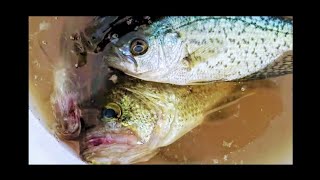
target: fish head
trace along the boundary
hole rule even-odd
[[[107,45],[107,46],[104,52],[104,59],[109,66],[119,70],[131,76],[140,78],[142,79],[153,77],[165,76],[166,74],[174,69],[175,65],[179,63],[182,56],[184,56],[184,49],[182,45],[182,41],[179,37],[178,33],[171,32],[161,33],[155,33],[148,30],[139,29],[139,30],[128,33],[115,41]]]
[[[160,99],[151,92],[156,89],[144,88],[148,90],[142,90],[143,86],[131,84],[123,87],[115,87],[113,91],[107,95],[107,99],[105,104],[101,111],[98,125],[84,132],[80,140],[80,151],[82,159],[87,162],[95,164],[127,164],[145,161],[149,160],[153,156],[157,153],[158,147],[160,147],[162,140],[162,136],[166,135],[166,133],[161,131],[165,127],[169,127],[170,124],[164,116],[166,115],[166,108],[158,107]],[[161,122],[161,127],[159,127],[159,122]]]

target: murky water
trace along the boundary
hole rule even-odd
[[[271,79],[276,85],[276,87],[270,87],[260,86],[261,81],[252,82],[259,87],[255,89],[255,94],[247,97],[221,111],[221,115],[216,115],[214,119],[207,118],[203,124],[193,130],[171,145],[162,148],[159,154],[144,164],[194,163],[215,164],[270,164],[279,163],[292,164],[292,75],[285,76]],[[50,102],[50,96],[53,90],[53,80],[52,71],[54,71],[54,61],[60,57],[59,50],[60,37],[62,30],[62,24],[67,21],[72,21],[75,29],[84,26],[90,19],[90,17],[30,17],[29,22],[29,84],[30,108],[48,130],[53,133],[54,118]],[[77,142],[69,141],[68,143],[77,154],[79,150]],[[91,64],[97,66],[96,61],[92,60]],[[84,69],[85,73],[89,73],[90,69]],[[40,43],[47,55],[40,48]]]

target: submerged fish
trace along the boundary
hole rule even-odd
[[[120,78],[119,82],[106,94],[106,102],[101,111],[101,115],[96,118],[96,122],[90,128],[83,131],[80,140],[80,153],[84,161],[96,164],[127,164],[147,161],[157,153],[160,147],[169,145],[200,124],[206,116],[215,112],[221,107],[240,98],[250,94],[250,91],[242,92],[240,87],[244,84],[232,82],[214,83],[204,86],[181,86],[144,81],[126,76],[124,78]],[[85,124],[87,119],[84,119]]]
[[[181,85],[188,85],[204,83],[215,81],[242,81],[256,79],[262,79],[292,73],[292,66],[293,32],[292,19],[276,17],[233,17],[217,16],[207,17],[203,16],[191,17],[165,17],[147,26],[138,27],[137,30],[128,33],[113,41],[106,46],[103,53],[104,59],[109,66],[120,70],[129,75],[143,80]]]
[[[39,43],[39,46],[50,62],[52,66],[53,84],[53,91],[50,97],[50,102],[52,106],[52,109],[55,120],[55,132],[59,138],[70,140],[73,140],[78,138],[83,127],[82,123],[82,119],[90,119],[96,115],[98,111],[96,107],[99,106],[99,99],[95,97],[99,95],[99,91],[102,91],[105,86],[105,77],[108,73],[102,63],[95,63],[99,61],[91,61],[91,65],[80,69],[75,68],[74,64],[76,64],[77,60],[70,51],[73,46],[72,41],[67,39],[73,30],[75,25],[71,19],[69,22],[64,24],[60,40],[60,56],[56,59],[52,59],[47,53],[45,48]],[[97,101],[93,101],[94,98]]]

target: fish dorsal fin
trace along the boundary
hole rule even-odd
[[[273,77],[275,77],[287,74],[292,74],[293,72],[293,55],[292,51],[287,51],[281,56],[275,60],[275,61],[264,68],[257,72],[240,79],[234,81],[245,81],[252,80],[265,79]]]

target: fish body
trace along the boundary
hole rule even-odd
[[[106,46],[103,52],[104,56],[104,61],[110,66],[120,70],[129,75],[143,80],[181,85],[191,85],[217,81],[241,81],[255,79],[261,79],[283,75],[292,73],[292,67],[293,31],[292,20],[276,17],[262,17],[258,16],[248,17],[209,16],[189,16],[187,17],[173,16],[162,18],[148,26],[137,27],[137,30],[129,32]]]
[[[214,83],[204,86],[181,86],[144,81],[137,79],[124,76],[106,95],[106,102],[104,107],[102,108],[99,120],[95,126],[83,132],[80,144],[80,152],[83,159],[87,162],[97,164],[129,164],[138,162],[147,161],[157,153],[160,147],[169,145],[200,124],[208,112],[212,112],[216,108],[236,97],[240,97],[245,94],[241,90],[241,84],[232,82],[218,83]]]

